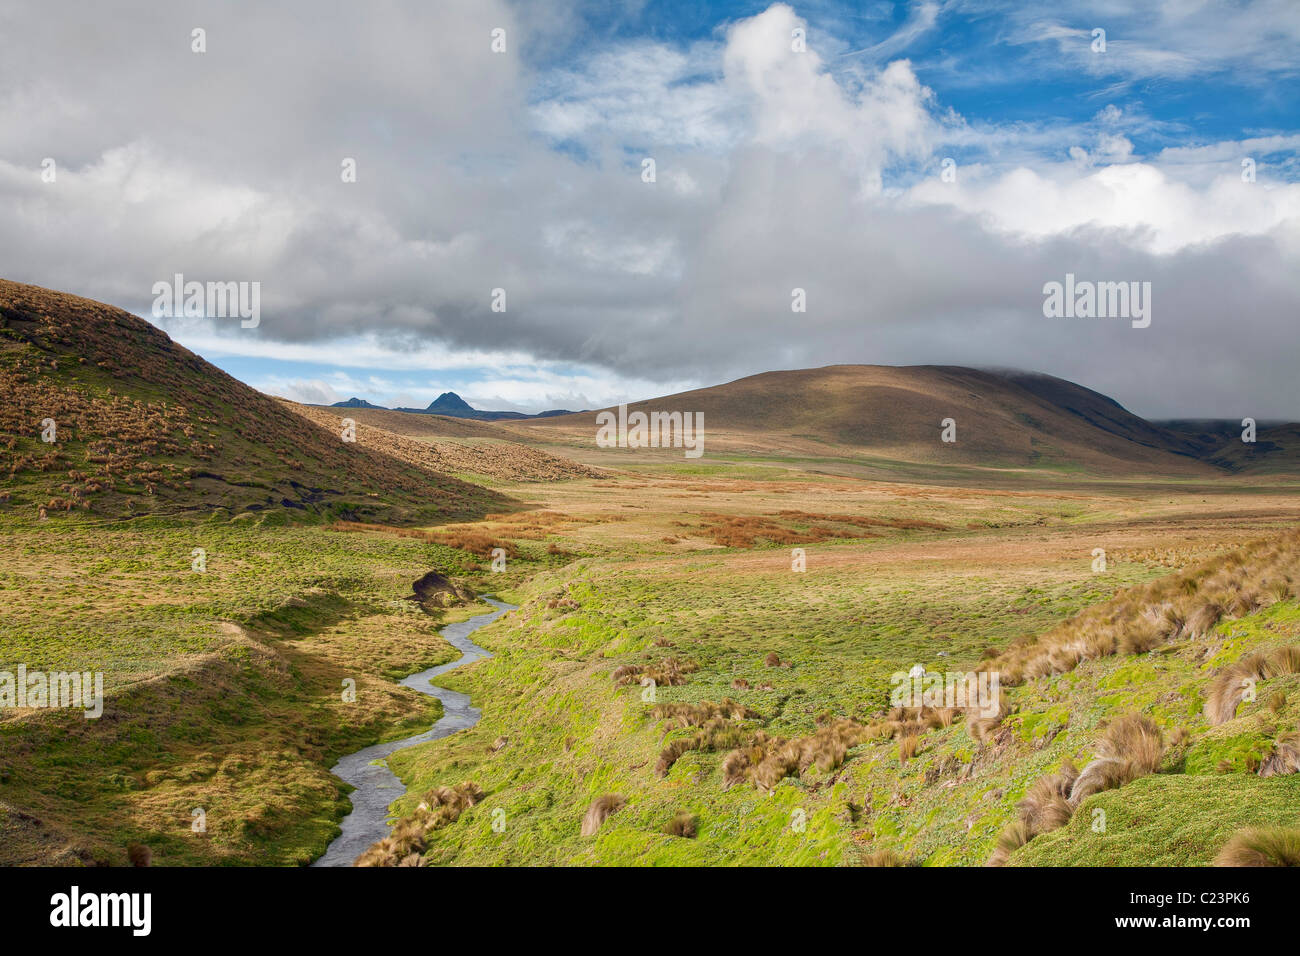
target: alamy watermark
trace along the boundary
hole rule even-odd
[[[601,448],[659,448],[664,447],[685,448],[685,458],[699,458],[703,453],[703,412],[651,412],[633,411],[629,415],[626,404],[619,404],[617,417],[613,411],[603,411],[597,414],[596,445]]]
[[[1152,282],[1095,282],[1087,280],[1077,281],[1073,273],[1067,273],[1064,284],[1054,281],[1046,283],[1042,290],[1044,296],[1043,315],[1049,318],[1129,318],[1133,328],[1145,328],[1150,325],[1152,316]]]
[[[243,281],[211,282],[185,281],[183,274],[176,273],[171,283],[161,281],[154,283],[151,292],[155,297],[152,308],[154,318],[203,318],[241,318],[241,328],[256,328],[260,323],[260,308],[261,290],[259,281]]]
[[[0,708],[68,708],[83,709],[86,720],[99,718],[103,712],[103,672],[28,672],[26,665],[19,664],[16,673],[6,670],[0,671]]]

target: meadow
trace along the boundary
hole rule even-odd
[[[1294,676],[1276,684],[1286,701],[1260,718],[1256,704],[1227,739],[1199,719],[1202,685],[1233,655],[1295,637],[1300,621],[1294,601],[1280,601],[1200,637],[1215,652],[1203,660],[1189,650],[1100,658],[1014,687],[1015,708],[988,738],[951,713],[920,728],[871,729],[890,712],[891,677],[914,666],[961,673],[1032,642],[1078,612],[1292,526],[1300,503],[1284,479],[1131,481],[990,471],[981,487],[940,472],[935,483],[863,480],[812,464],[735,456],[718,462],[607,459],[601,477],[542,482],[483,478],[516,506],[472,521],[398,527],[372,522],[289,520],[281,513],[104,521],[76,512],[46,519],[0,514],[6,655],[33,668],[103,670],[108,700],[103,720],[47,711],[23,711],[0,720],[0,829],[5,863],[125,863],[127,845],[148,845],[156,865],[305,864],[324,850],[347,806],[345,787],[327,772],[340,754],[429,725],[439,705],[392,680],[455,656],[436,628],[483,609],[471,601],[415,602],[412,583],[434,569],[466,592],[491,593],[522,607],[474,636],[497,655],[440,679],[473,697],[485,716],[472,730],[394,754],[389,763],[411,789],[392,809],[416,835],[400,856],[424,864],[703,864],[840,865],[873,861],[975,865],[988,859],[1028,788],[1070,756],[1084,761],[1109,720],[1136,708],[1198,737],[1177,768],[1092,797],[1112,821],[1104,839],[1086,839],[1083,815],[1019,848],[1011,861],[1055,864],[1134,860],[1153,839],[1172,862],[1206,863],[1234,826],[1287,819],[1297,778],[1249,776],[1279,733],[1296,725]],[[791,767],[768,787],[724,768],[734,751],[833,739],[833,758]],[[480,794],[430,825],[420,825],[442,790],[466,783]],[[1173,803],[1205,810],[1199,830],[1168,820]],[[604,795],[617,810],[583,832],[584,812]],[[355,680],[356,701],[343,700],[344,680]],[[491,548],[508,556],[492,571]]]

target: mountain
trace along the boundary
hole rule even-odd
[[[474,517],[509,505],[504,496],[368,447],[304,420],[275,400],[247,386],[177,344],[153,325],[120,309],[76,296],[0,280],[0,467],[7,475],[0,507],[44,511],[50,516],[75,509],[102,516],[210,513],[382,518],[387,521]]]
[[[475,410],[456,393],[448,391],[443,393],[427,407],[426,412],[438,414],[447,414],[463,416],[468,413],[472,416]]]
[[[334,403],[329,407],[344,408],[385,409],[385,407],[372,404],[365,400],[355,397],[348,399],[349,400]]]
[[[878,462],[940,463],[1007,468],[1043,467],[1109,474],[1135,473],[1209,475],[1222,472],[1201,459],[1201,446],[1187,435],[1149,423],[1102,394],[1062,379],[1033,373],[983,370],[951,366],[907,366],[840,365],[814,369],[767,372],[724,384],[630,404],[629,411],[703,412],[706,450],[764,455],[868,459]],[[530,420],[527,425],[530,434],[595,446],[596,412]],[[941,442],[942,423],[949,418],[955,422],[956,442]]]
[[[533,415],[512,411],[494,411],[476,410],[454,392],[444,392],[424,409],[408,408],[399,408],[395,411],[420,414],[431,414],[484,421],[518,420],[576,414],[568,410],[549,410]],[[380,406],[365,406],[375,408]]]
[[[1292,473],[1300,471],[1300,423],[1277,421],[1256,421],[1255,442],[1243,441],[1244,426],[1241,419],[1166,420],[1157,424],[1174,433],[1182,435],[1195,445],[1199,457],[1229,471],[1247,473]]]

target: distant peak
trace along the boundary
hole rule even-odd
[[[456,393],[448,391],[443,393],[428,406],[428,410],[440,410],[473,411],[472,407],[459,396]]]

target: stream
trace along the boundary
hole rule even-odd
[[[406,738],[370,746],[340,758],[330,772],[357,788],[350,794],[353,810],[341,821],[342,832],[312,866],[350,866],[360,854],[389,833],[388,806],[407,790],[387,765],[387,758],[394,752],[425,742],[442,738],[475,725],[480,719],[480,709],[472,707],[468,695],[430,684],[431,680],[441,674],[477,660],[492,657],[491,653],[469,640],[470,634],[517,607],[485,596],[482,600],[496,609],[443,627],[438,634],[463,653],[461,658],[406,676],[399,683],[416,691],[436,697],[442,703],[444,714],[428,731]]]

